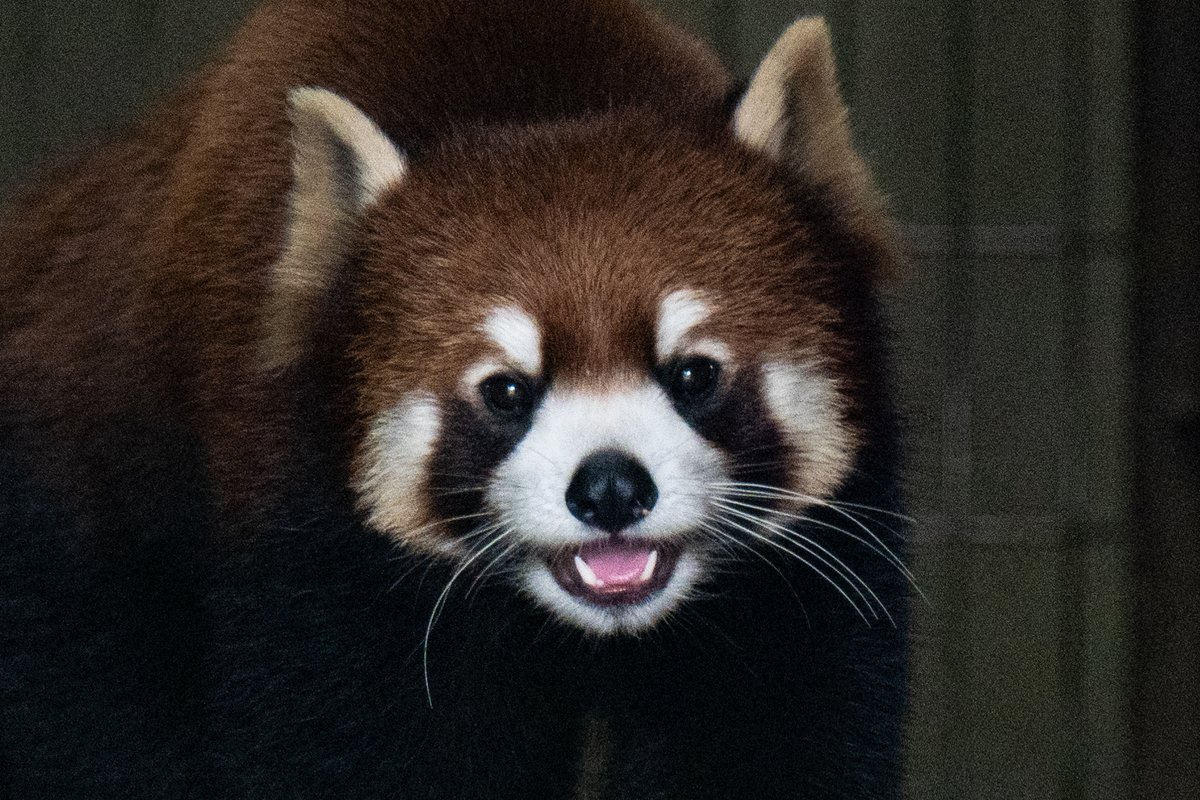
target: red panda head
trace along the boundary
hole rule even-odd
[[[727,130],[704,132],[671,127],[644,109],[511,129],[462,131],[411,167],[373,123],[347,101],[323,89],[292,92],[296,176],[288,250],[277,265],[266,352],[275,365],[288,364],[304,346],[305,317],[347,260],[356,257],[349,283],[363,322],[351,345],[356,416],[352,484],[365,523],[408,548],[457,561],[464,570],[500,566],[516,587],[558,615],[592,632],[636,631],[651,626],[685,601],[721,561],[776,535],[791,513],[830,498],[853,467],[863,434],[858,421],[859,348],[839,297],[837,269],[858,269],[866,281],[871,265],[847,265],[797,205],[818,203],[862,253],[885,251],[875,198],[848,138],[824,24],[804,19],[788,32],[762,65]]]

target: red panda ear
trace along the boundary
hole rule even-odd
[[[756,71],[733,116],[733,130],[738,140],[781,164],[805,180],[828,191],[845,219],[858,231],[889,251],[892,237],[883,202],[872,181],[865,164],[854,148],[846,109],[838,87],[832,44],[828,27],[822,17],[804,17],[792,24],[772,47]]]
[[[262,353],[266,368],[279,370],[293,363],[306,350],[315,312],[351,248],[357,217],[389,187],[404,178],[406,160],[386,135],[362,111],[338,94],[318,88],[299,88],[288,93],[288,111],[292,124],[293,178],[284,251],[273,267],[265,316],[266,330]]]

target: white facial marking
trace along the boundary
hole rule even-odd
[[[656,329],[656,355],[659,362],[665,361],[679,350],[690,332],[710,315],[710,308],[697,293],[690,290],[677,290],[666,296],[661,302]]]
[[[431,395],[419,392],[406,397],[394,407],[376,417],[368,430],[360,460],[361,472],[356,487],[360,506],[368,515],[369,523],[377,529],[395,537],[402,537],[406,532],[423,523],[426,510],[422,490],[428,467],[428,460],[440,429],[440,408]]]
[[[841,397],[836,383],[813,364],[770,363],[763,367],[765,397],[772,414],[797,453],[792,484],[802,492],[818,498],[828,497],[837,489],[851,468],[857,439],[845,423]]]
[[[720,342],[710,339],[701,339],[688,343],[686,347],[677,350],[676,355],[701,356],[706,356],[723,365],[727,365],[731,362],[732,356],[728,348]]]
[[[523,311],[515,307],[502,307],[492,311],[483,325],[485,333],[505,354],[509,361],[528,375],[538,376],[541,371],[541,333],[533,319]]]
[[[659,499],[650,513],[628,530],[629,537],[656,540],[692,531],[707,512],[704,497],[708,484],[724,476],[724,457],[681,419],[660,387],[649,382],[626,390],[604,394],[551,390],[535,414],[530,430],[507,458],[496,468],[487,495],[488,504],[528,544],[544,548],[561,548],[597,538],[595,531],[573,516],[565,503],[566,490],[582,460],[596,451],[613,448],[629,455],[647,468],[659,491]]]
[[[622,533],[630,539],[651,542],[668,540],[697,531],[710,513],[707,501],[710,484],[727,478],[723,455],[682,420],[659,385],[649,382],[605,394],[553,389],[542,402],[525,437],[495,470],[486,495],[487,507],[526,545],[543,554],[603,538],[603,534],[572,516],[566,504],[566,491],[582,460],[599,450],[614,449],[627,454],[647,468],[660,494],[651,512]],[[634,631],[651,625],[682,601],[702,572],[701,555],[685,549],[665,587],[640,604],[601,608],[571,595],[560,586],[541,557],[532,559],[524,576],[525,587],[539,602],[579,625],[597,632]],[[584,583],[593,587],[600,581],[583,559],[575,559],[575,567]],[[649,580],[659,562],[655,551],[645,567],[643,580]]]

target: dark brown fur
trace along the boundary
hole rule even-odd
[[[518,137],[470,136],[440,148],[368,220],[371,230],[367,305],[385,323],[372,326],[358,356],[373,387],[392,387],[368,411],[379,412],[395,401],[395,387],[417,387],[449,395],[467,366],[477,361],[488,341],[478,330],[490,308],[509,304],[525,309],[544,327],[549,372],[566,385],[609,380],[623,372],[641,379],[654,367],[653,336],[660,297],[681,286],[701,291],[719,310],[701,330],[728,344],[741,364],[801,352],[838,354],[831,327],[838,314],[821,295],[828,266],[815,262],[805,226],[780,227],[793,213],[781,188],[771,188],[771,168],[716,131],[663,130],[662,121],[640,109],[608,119],[524,129]],[[800,327],[779,328],[779,319],[799,319]],[[529,181],[515,186],[509,177],[515,172]],[[377,381],[381,364],[391,376]]]
[[[407,390],[428,389],[452,412],[462,370],[487,346],[475,327],[498,300],[521,305],[545,325],[546,358],[563,384],[595,385],[651,372],[656,302],[680,285],[706,293],[718,311],[708,324],[746,371],[736,390],[747,427],[766,416],[751,369],[776,355],[812,355],[836,380],[861,451],[840,498],[896,510],[895,434],[874,281],[893,261],[873,192],[837,130],[814,146],[775,161],[738,142],[729,125],[730,78],[705,47],[626,0],[267,0],[210,67],[126,134],[60,168],[0,215],[0,523],[9,528],[0,544],[0,672],[0,789],[37,796],[562,797],[574,783],[577,723],[594,713],[613,730],[612,797],[896,798],[903,673],[903,581],[859,550],[848,556],[896,610],[899,629],[870,629],[772,552],[723,580],[696,631],[600,645],[542,635],[548,618],[510,588],[480,587],[477,604],[456,617],[435,648],[432,693],[448,701],[429,709],[415,655],[446,564],[433,564],[428,584],[404,571],[427,567],[366,530],[348,498],[354,437]],[[359,107],[412,157],[412,173],[357,221],[353,252],[312,332],[307,362],[282,371],[264,368],[263,342],[275,263],[285,250],[292,171],[287,92],[303,86],[332,89]],[[769,425],[730,439],[781,445]],[[819,170],[803,159],[830,152]]]
[[[395,140],[418,152],[450,128],[569,115],[619,106],[647,106],[661,115],[706,119],[721,107],[730,84],[706,50],[670,27],[620,0],[583,4],[523,1],[399,3],[372,0],[331,3],[291,0],[266,3],[241,30],[221,60],[157,113],[119,140],[81,159],[6,211],[0,234],[0,293],[5,299],[0,382],[57,431],[67,448],[47,455],[47,472],[76,475],[78,492],[90,494],[90,477],[77,469],[89,432],[107,427],[106,417],[140,405],[193,419],[202,432],[218,493],[235,515],[262,501],[261,477],[277,471],[263,460],[281,451],[260,411],[267,402],[257,355],[268,270],[280,252],[290,174],[286,91],[297,86],[320,86],[340,92],[374,118]],[[481,17],[498,21],[482,37]],[[558,88],[540,93],[541,82]]]

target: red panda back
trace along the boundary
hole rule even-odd
[[[656,16],[623,0],[549,2],[522,0],[357,0],[345,3],[275,0],[258,8],[216,63],[141,124],[54,173],[4,212],[0,227],[6,255],[0,255],[0,289],[6,308],[0,328],[0,380],[24,397],[65,446],[55,472],[83,469],[77,456],[87,436],[111,428],[104,421],[140,405],[195,422],[210,445],[222,496],[256,497],[253,477],[269,468],[257,460],[274,452],[270,432],[255,423],[264,401],[254,361],[267,269],[281,252],[289,180],[289,128],[284,99],[293,87],[318,86],[338,91],[370,113],[400,146],[417,153],[453,129],[479,124],[545,120],[625,106],[644,106],[685,123],[716,118],[729,87],[728,77],[708,49]],[[246,436],[262,438],[261,447],[244,447]]]

